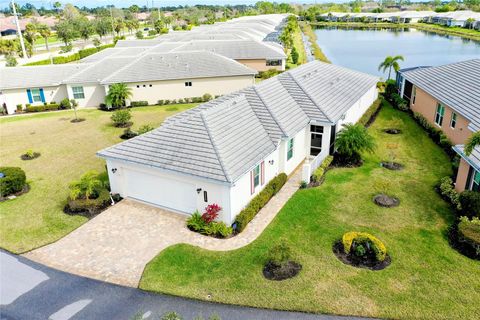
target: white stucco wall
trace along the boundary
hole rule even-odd
[[[309,145],[307,149],[307,140],[308,128],[306,127],[298,132],[294,137],[294,148],[293,157],[287,161],[288,143],[289,139],[285,139],[281,141],[279,149],[279,171],[287,174],[288,175],[292,173],[305,158],[309,153]]]
[[[231,208],[230,221],[224,221],[228,224],[233,223],[236,216],[265,186],[269,181],[279,174],[279,149],[276,149],[274,152],[265,158],[265,177],[264,184],[260,185],[255,188],[255,193],[251,195],[251,185],[250,170],[246,173],[231,187],[230,192],[230,200]],[[273,164],[268,163],[273,159]]]
[[[2,98],[0,98],[0,104],[6,103],[7,107],[8,114],[12,114],[15,113],[17,104],[22,104],[24,109],[26,104],[29,104],[27,89],[38,89],[36,88],[25,88],[21,89],[6,89],[1,91]],[[67,97],[67,93],[65,85],[60,85],[62,86],[43,87],[45,99],[47,103],[54,102],[59,103],[63,99]],[[31,103],[32,106],[37,105],[43,105],[43,102],[39,102],[35,103]]]
[[[103,85],[92,83],[88,83],[86,84],[71,84],[67,85],[68,94],[70,100],[74,98],[72,90],[72,87],[76,87],[79,86],[83,87],[85,98],[83,99],[75,99],[78,103],[78,107],[93,107],[97,108],[101,103],[105,103],[105,99],[106,93],[105,88]]]
[[[107,168],[109,176],[111,191],[119,194],[123,197],[129,198],[127,171],[133,171],[145,173],[151,176],[169,180],[174,180],[195,185],[195,189],[202,189],[199,193],[187,194],[181,196],[188,197],[192,196],[196,198],[197,210],[202,214],[207,205],[215,203],[221,206],[223,209],[218,219],[228,224],[231,223],[230,189],[229,185],[218,183],[204,179],[160,169],[113,160],[107,160]],[[172,184],[159,183],[156,192],[161,192],[171,187]],[[194,212],[181,212],[172,208],[166,208],[166,209],[179,212],[183,214],[190,214]],[[204,201],[204,191],[207,191],[207,202]],[[151,190],[140,190],[140,192],[151,192]],[[160,205],[148,202],[149,204],[161,207]],[[113,168],[117,169],[115,173],[111,172]]]
[[[206,92],[213,96],[227,94],[244,88],[254,84],[254,75],[250,76],[243,76],[221,77],[209,78],[187,79],[130,83],[128,85],[132,90],[132,96],[131,101],[148,101],[149,104],[157,104],[158,100],[167,100],[179,99],[203,96]],[[192,87],[186,87],[184,83],[188,81],[192,82]]]
[[[362,116],[365,112],[372,104],[376,100],[378,96],[378,91],[375,85],[369,90],[352,106],[349,109],[345,114],[345,118],[343,120],[339,120],[337,126],[337,132],[342,129],[342,125],[348,123],[356,123]]]

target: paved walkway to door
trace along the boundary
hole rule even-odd
[[[299,167],[286,183],[279,193],[262,209],[241,234],[226,240],[211,238],[192,232],[185,227],[186,216],[170,212],[134,201],[124,200],[105,211],[55,243],[42,247],[23,255],[28,258],[54,268],[80,275],[109,282],[133,287],[137,287],[146,264],[165,248],[180,243],[186,243],[209,250],[222,251],[233,250],[244,246],[255,240],[264,230],[288,200],[298,189],[301,178],[301,167]]]

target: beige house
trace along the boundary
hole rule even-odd
[[[476,189],[474,181],[480,181],[479,169],[476,161],[463,153],[463,146],[472,134],[480,130],[480,58],[436,67],[423,67],[401,72],[397,78],[401,95],[409,101],[412,111],[420,113],[433,125],[441,130],[455,146],[454,150],[461,156],[460,165],[456,182],[456,190]]]

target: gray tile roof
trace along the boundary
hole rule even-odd
[[[119,40],[115,46],[117,48],[138,47],[152,47],[157,45],[161,42],[161,38],[155,38],[153,39],[149,39],[129,40]]]
[[[166,80],[178,79],[199,78],[245,75],[255,75],[257,72],[235,61],[213,53],[204,51],[202,52],[188,52],[149,54],[142,55],[132,62],[101,82],[103,84]]]
[[[203,50],[213,52],[227,57],[233,59],[285,59],[286,57],[285,53],[277,47],[264,43],[252,40],[205,40],[201,41],[192,41],[177,47],[173,52],[186,51],[199,51]]]
[[[0,89],[29,88],[56,86],[60,85],[64,79],[72,75],[89,67],[89,64],[67,64],[63,65],[26,66],[4,68],[0,68]]]
[[[476,146],[473,150],[471,154],[468,156],[464,153],[465,146],[463,145],[457,145],[452,148],[474,168],[478,171],[480,171],[480,146]]]
[[[109,76],[121,68],[131,63],[132,59],[131,57],[107,57],[95,63],[90,64],[87,68],[79,72],[74,74],[63,81],[63,83],[71,84],[74,83],[99,83],[103,79]]]
[[[120,48],[114,47],[116,48],[108,48],[99,52],[89,56],[81,60],[80,62],[97,62],[105,58],[110,57],[128,57],[133,58],[138,56],[146,52],[152,48],[150,47],[140,47]]]
[[[434,67],[417,69],[415,70],[404,72],[403,76],[408,80],[441,102],[450,107],[471,122],[469,128],[474,132],[480,130],[480,58],[466,61]]]
[[[121,160],[173,171],[226,183],[233,183],[276,149],[282,138],[291,137],[319,116],[325,118],[325,113],[331,116],[330,120],[337,119],[370,89],[375,86],[379,78],[356,72],[349,72],[344,67],[334,66],[317,61],[313,61],[256,85],[218,98],[166,119],[161,127],[148,133],[98,152],[99,157]],[[315,86],[327,86],[323,90]],[[338,98],[342,102],[337,102],[333,98]],[[309,95],[315,95],[314,99]]]

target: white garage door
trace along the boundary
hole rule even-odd
[[[194,185],[180,181],[148,174],[142,172],[131,170],[126,170],[125,174],[126,178],[127,194],[128,197],[163,207],[186,213],[193,213],[196,208],[196,201],[197,193]]]

